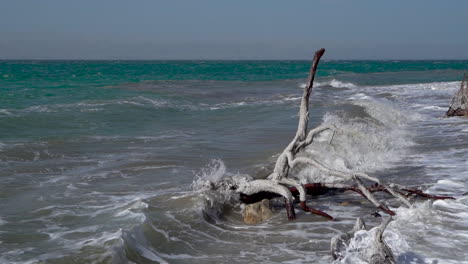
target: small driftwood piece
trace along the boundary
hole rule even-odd
[[[465,73],[464,77],[461,83],[460,89],[456,92],[451,101],[450,107],[446,113],[447,118],[448,117],[453,116],[468,116],[468,74]]]
[[[378,264],[396,264],[396,261],[390,248],[384,240],[383,238],[383,234],[385,230],[388,225],[392,220],[392,217],[388,217],[387,219],[382,219],[382,224],[379,226],[375,235],[374,244],[375,242],[374,247],[375,250],[371,256],[369,263]]]
[[[387,244],[383,238],[383,233],[388,225],[392,220],[391,216],[385,219],[383,217],[381,225],[377,227],[373,241],[373,245],[372,250],[369,255],[364,257],[370,257],[370,259],[366,259],[367,263],[378,264],[396,264],[394,256],[390,248]],[[363,230],[367,230],[365,224],[361,218],[357,218],[355,225],[351,231],[344,233],[338,235],[332,238],[331,243],[331,253],[334,260],[341,260],[345,257],[343,253],[345,253],[346,249],[349,245],[350,241],[353,237],[357,231]]]
[[[293,139],[278,157],[273,172],[265,179],[255,180],[243,183],[236,187],[236,192],[240,193],[243,200],[273,197],[279,196],[284,198],[288,219],[292,220],[296,218],[295,213],[293,192],[297,192],[302,210],[320,215],[330,220],[334,218],[325,212],[308,207],[306,203],[306,187],[297,180],[290,177],[289,173],[291,169],[300,164],[311,166],[331,176],[339,177],[342,181],[354,183],[352,185],[330,184],[324,184],[316,185],[315,188],[329,188],[327,189],[339,188],[356,192],[362,195],[376,207],[391,215],[396,215],[385,203],[379,201],[374,197],[373,192],[382,191],[387,193],[396,198],[408,207],[412,205],[408,200],[410,193],[430,197],[417,190],[398,185],[392,184],[388,185],[376,178],[363,173],[355,172],[344,172],[332,169],[312,158],[297,155],[313,142],[314,138],[319,134],[325,131],[332,131],[333,135],[337,130],[335,127],[324,125],[315,128],[308,131],[309,109],[309,101],[317,69],[319,62],[326,49],[319,49],[315,54],[312,64],[307,82],[303,92],[300,105],[298,126],[297,131]],[[363,181],[369,181],[375,183],[374,188],[369,188],[364,185]]]
[[[366,230],[366,226],[362,219],[361,218],[357,218],[355,225],[351,231],[344,233],[343,233],[332,238],[331,243],[331,253],[334,260],[340,260],[344,257],[342,253],[344,252],[346,248],[349,244],[349,242],[356,232],[360,230]]]

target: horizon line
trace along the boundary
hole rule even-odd
[[[75,59],[67,58],[59,58],[61,59],[53,58],[46,58],[40,59],[36,58],[14,59],[6,59],[0,58],[0,61],[311,61],[312,59],[246,59],[248,58],[242,59],[100,59],[92,58],[94,59],[84,58]],[[323,59],[322,62],[339,61],[396,61],[394,62],[401,61],[468,61],[468,58],[460,59],[436,59],[432,58],[418,59],[370,59],[361,58],[357,59]]]

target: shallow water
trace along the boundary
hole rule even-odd
[[[0,65],[0,231],[0,263],[256,263],[331,263],[329,245],[331,237],[352,228],[356,217],[362,217],[370,227],[378,225],[381,220],[372,216],[376,209],[356,195],[345,193],[310,198],[310,205],[337,217],[333,222],[297,210],[298,221],[288,222],[278,200],[275,216],[264,224],[253,226],[242,224],[241,209],[232,193],[217,193],[204,188],[204,182],[246,175],[260,179],[269,173],[277,155],[295,134],[299,101],[310,62],[290,61],[218,62],[214,61],[180,62],[164,62],[2,61]],[[384,235],[401,263],[468,263],[468,249],[467,142],[468,120],[464,118],[442,118],[468,64],[464,61],[393,61],[333,61],[321,63],[311,102],[311,127],[325,122],[341,128],[330,145],[326,135],[307,150],[328,166],[342,170],[364,171],[387,181],[422,187],[429,193],[455,196],[457,200],[433,201],[417,200],[412,208],[397,207],[397,215]],[[358,263],[362,258],[358,251],[369,241],[365,232],[351,245],[345,263]],[[303,168],[294,174],[305,182],[326,176],[309,168]]]

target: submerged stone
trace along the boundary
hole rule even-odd
[[[247,205],[244,210],[244,222],[247,224],[257,224],[261,223],[265,221],[273,216],[273,212],[270,208],[270,203],[268,199],[263,199],[262,201],[255,203]]]

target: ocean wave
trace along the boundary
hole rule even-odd
[[[0,109],[0,115],[10,116],[13,115],[10,111],[12,110],[4,109]]]
[[[106,107],[124,105],[140,107],[163,108],[191,108],[194,106],[184,105],[179,106],[166,100],[149,98],[142,96],[137,96],[127,99],[119,99],[104,101],[88,101],[66,104],[60,104],[38,105],[29,107],[22,109],[0,109],[0,114],[3,114],[7,116],[22,116],[33,113],[59,113],[76,111],[83,112],[98,112],[106,110]]]
[[[335,79],[332,79],[332,80],[325,82],[316,82],[314,83],[314,87],[323,87],[330,86],[336,88],[355,88],[358,86],[355,84],[350,82],[346,82]],[[299,85],[300,88],[304,88],[306,87],[306,83],[303,83]]]
[[[438,95],[453,94],[460,86],[460,82],[434,82],[430,83],[421,83],[405,84],[391,85],[369,86],[362,86],[367,91],[371,91],[388,92],[402,96],[411,97],[419,97],[423,94],[430,95]]]
[[[245,101],[226,103],[221,103],[215,104],[211,106],[207,105],[204,106],[208,108],[208,109],[213,110],[228,109],[233,108],[254,106],[265,105],[272,105],[285,104],[289,103],[293,101],[298,101],[302,98],[301,97],[289,95],[290,96],[279,96],[279,98],[274,98],[267,100],[259,100]]]
[[[449,263],[451,262],[456,263],[458,259],[462,259],[467,253],[463,250],[466,239],[468,236],[466,220],[467,215],[465,213],[468,208],[468,198],[464,197],[456,200],[446,200],[428,201],[421,203],[416,203],[410,208],[401,207],[396,209],[397,214],[395,217],[394,226],[398,226],[399,230],[409,244],[414,245],[421,252],[425,252],[424,257],[428,259],[435,259],[440,258]],[[439,249],[436,251],[432,250],[435,248]]]
[[[215,220],[223,215],[224,207],[226,205],[236,206],[237,200],[237,194],[232,189],[233,186],[237,186],[252,179],[249,175],[245,175],[228,173],[225,165],[223,161],[219,159],[214,159],[196,175],[192,185],[193,190],[197,193],[201,194],[203,198],[200,200],[201,202],[199,206],[205,214],[206,216]]]
[[[174,138],[189,138],[193,137],[189,134],[179,130],[169,130],[163,132],[157,133],[160,135],[148,136],[137,136],[139,135],[131,136],[123,136],[119,135],[111,136],[104,136],[100,135],[86,136],[73,140],[77,142],[86,141],[115,141],[141,141],[145,143],[156,141],[164,140]]]
[[[198,111],[228,109],[234,108],[267,105],[271,105],[286,104],[301,99],[296,95],[278,95],[267,99],[251,98],[247,98],[232,102],[210,103],[192,102],[186,100],[176,101],[178,100],[158,99],[150,98],[143,96],[139,96],[126,99],[118,99],[106,101],[87,101],[68,104],[62,104],[40,105],[30,107],[23,109],[0,109],[0,116],[9,117],[14,116],[19,117],[31,114],[48,114],[53,113],[76,112],[76,111],[84,113],[99,112],[109,111],[112,106],[126,106],[142,108],[161,109],[171,109],[183,111],[187,110]]]
[[[332,144],[328,143],[332,135],[328,132],[321,135],[316,142],[306,149],[307,154],[314,156],[321,162],[331,168],[341,171],[348,171],[371,172],[390,168],[407,156],[410,147],[415,145],[412,139],[412,135],[409,123],[413,121],[415,117],[410,116],[405,113],[404,109],[399,109],[396,105],[380,100],[368,98],[352,101],[352,103],[364,108],[366,115],[358,113],[356,116],[349,117],[348,114],[339,115],[333,114],[325,114],[322,124],[334,126],[338,128],[338,132],[333,136]],[[307,168],[298,172],[298,177],[304,182],[326,182],[339,180],[323,173],[314,168]]]
[[[452,91],[457,89],[461,86],[459,81],[443,82],[414,83],[402,84],[380,85],[358,85],[354,83],[350,82],[341,81],[337,79],[333,79],[328,81],[322,82],[317,81],[314,83],[314,87],[321,87],[330,86],[336,88],[353,88],[366,89],[371,88],[376,90],[380,90],[393,91],[391,90],[400,91],[407,91],[408,88],[419,90],[440,91]],[[305,89],[306,83],[302,83],[298,86]]]
[[[5,224],[9,222],[5,220],[0,217],[0,226]]]

